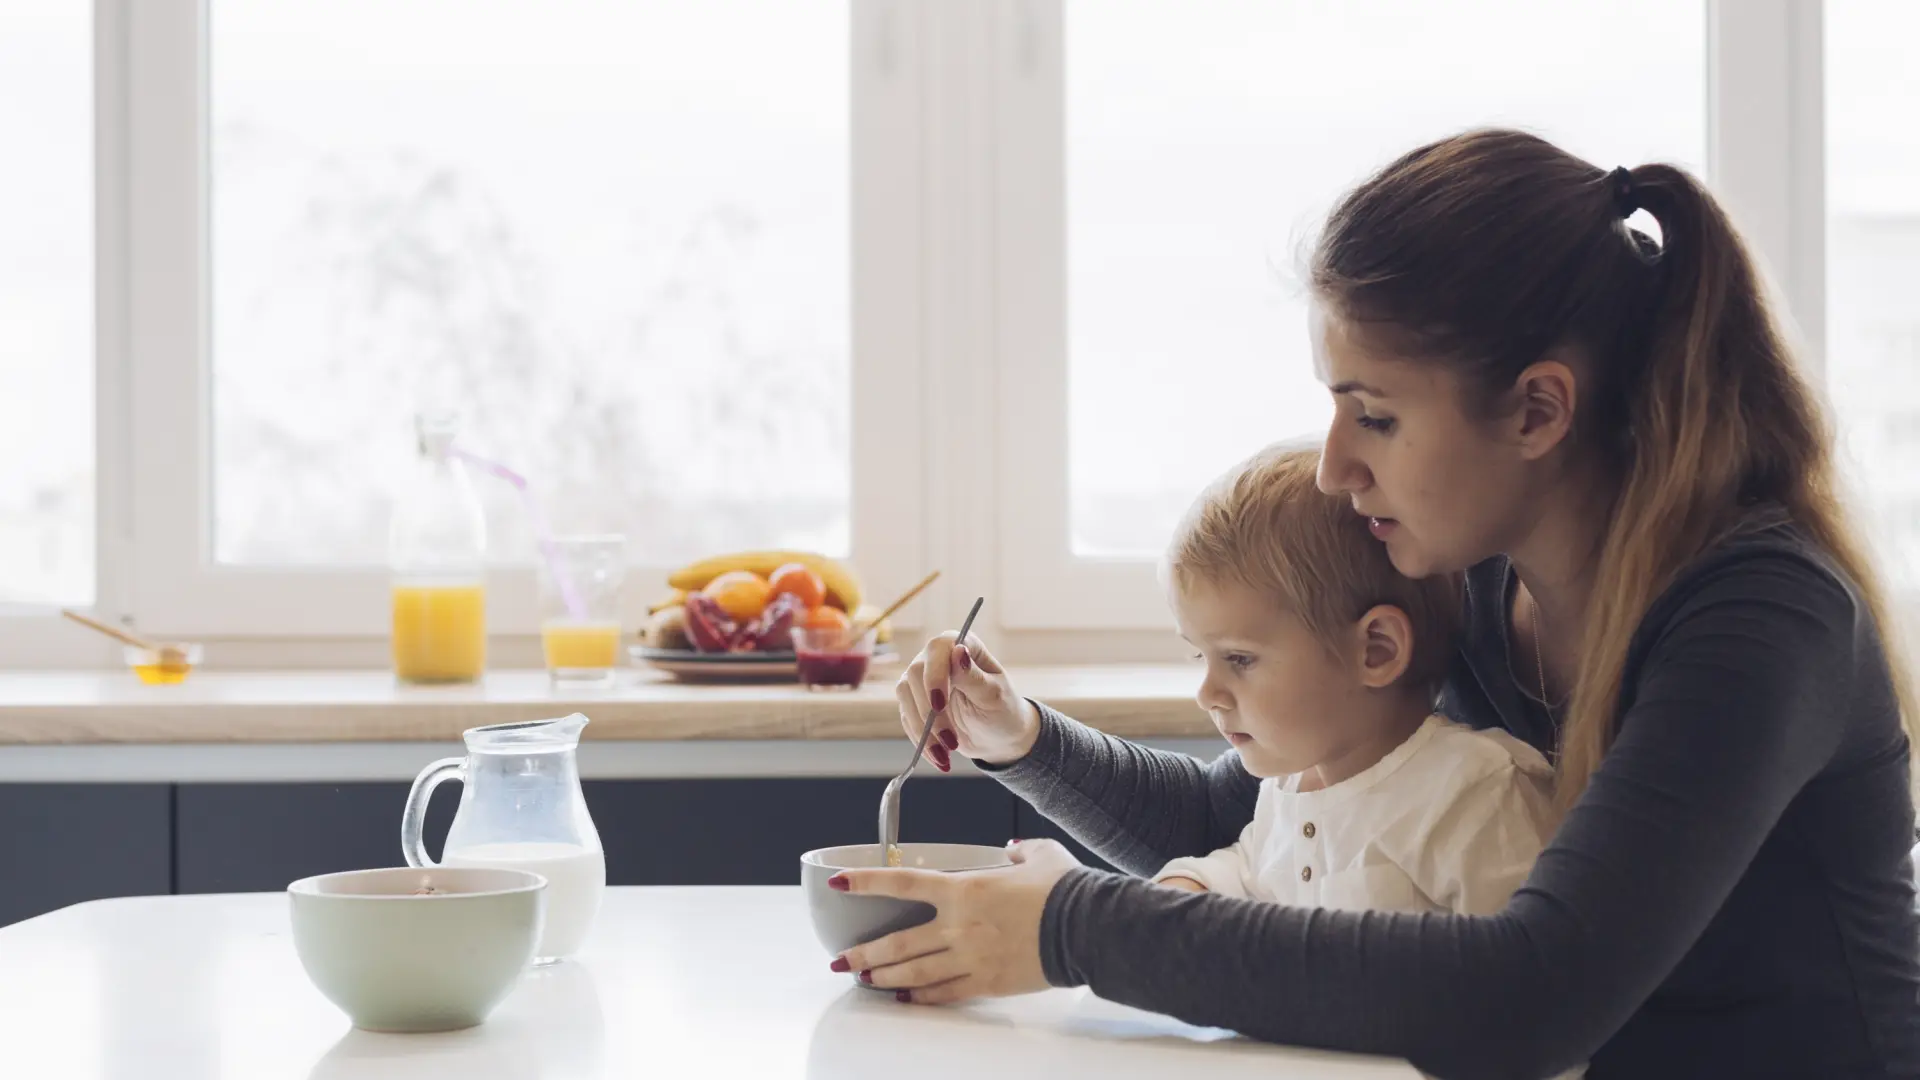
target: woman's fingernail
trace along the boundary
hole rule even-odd
[[[943,690],[936,688],[930,691],[930,699],[933,711],[938,712],[943,711],[946,706],[946,695]]]
[[[970,652],[964,645],[956,648],[955,653],[955,657],[957,664],[962,671],[971,670],[971,663]]]
[[[1016,838],[1010,840],[1009,843],[1011,845],[1018,845],[1022,842],[1021,839]]]
[[[858,976],[859,981],[866,984],[871,985],[873,981],[871,970],[862,970]]]
[[[897,1002],[904,1003],[912,1003],[912,998],[911,991],[902,989],[896,992],[895,997]]]
[[[843,892],[850,891],[850,883],[848,879],[842,875],[834,875],[828,879],[827,884],[832,889]]]
[[[958,738],[956,733],[950,729],[942,729],[939,733],[939,740],[946,746],[949,751],[957,750],[958,746]]]
[[[849,962],[843,957],[837,957],[830,963],[830,970],[837,973],[846,973],[851,970]]]
[[[931,749],[931,755],[937,768],[944,772],[951,771],[951,762],[948,753],[940,747],[936,746]]]

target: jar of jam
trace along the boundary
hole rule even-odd
[[[865,679],[875,645],[875,632],[869,628],[856,639],[848,629],[830,627],[802,628],[792,629],[798,681],[809,689],[858,688]]]

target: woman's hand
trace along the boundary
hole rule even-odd
[[[1026,756],[1037,739],[1041,722],[1036,708],[1016,692],[1001,666],[974,636],[964,644],[956,644],[956,635],[950,632],[930,640],[895,685],[906,736],[917,743],[925,720],[932,715],[936,733],[926,746],[926,759],[943,771],[949,771],[952,751],[992,764],[1007,764]]]
[[[1081,864],[1062,845],[1050,840],[1015,842],[1012,867],[961,874],[905,869],[843,870],[828,883],[856,895],[878,895],[925,902],[936,907],[936,917],[930,922],[851,949],[833,962],[833,970],[858,972],[872,986],[896,990],[900,1001],[934,1004],[1039,991],[1048,988],[1040,958],[1039,929],[1046,901],[1056,882]]]

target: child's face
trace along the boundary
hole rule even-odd
[[[1259,592],[1242,586],[1198,581],[1171,590],[1174,613],[1181,637],[1196,648],[1206,665],[1206,676],[1196,698],[1225,737],[1238,749],[1248,770],[1256,776],[1271,777],[1303,772],[1341,755],[1359,741],[1372,735],[1362,717],[1368,714],[1367,688],[1362,681],[1357,641],[1336,655],[1299,619]]]

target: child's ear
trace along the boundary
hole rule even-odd
[[[1368,610],[1355,625],[1360,641],[1358,671],[1362,684],[1373,689],[1383,689],[1396,683],[1406,671],[1411,663],[1414,644],[1411,622],[1406,613],[1396,606],[1383,604]]]

